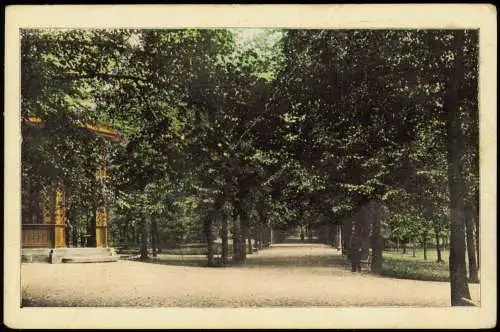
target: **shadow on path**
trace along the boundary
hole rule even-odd
[[[178,255],[160,254],[155,258],[150,256],[149,258],[145,260],[138,257],[134,257],[127,260],[129,260],[141,263],[146,263],[168,265],[174,266],[195,267],[208,267],[207,258],[203,255]]]
[[[348,264],[339,250],[323,244],[311,243],[285,243],[273,245],[266,249],[260,250],[252,254],[247,254],[247,258],[245,264],[233,267],[262,268],[335,268],[344,269],[348,268]],[[150,257],[146,260],[142,260],[137,257],[131,257],[129,260],[146,263],[191,267],[208,267],[206,255],[177,255],[159,254],[156,258]],[[216,256],[215,261],[215,267],[220,267],[220,256]]]

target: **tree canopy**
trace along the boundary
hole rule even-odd
[[[252,239],[261,246],[270,241],[267,231],[338,224],[348,220],[354,232],[366,222],[377,240],[371,244],[378,268],[382,262],[383,237],[400,242],[442,240],[450,229],[453,304],[469,297],[464,276],[466,231],[477,235],[479,173],[478,158],[478,31],[418,30],[281,30],[277,29],[81,30],[23,30],[21,34],[22,78],[22,164],[23,188],[36,191],[48,183],[62,183],[70,193],[71,209],[91,213],[104,201],[112,207],[113,244],[120,245],[141,239],[145,257],[151,232],[156,247],[160,241],[174,245],[184,241],[206,241],[210,266],[214,264],[213,242],[222,236],[224,265],[228,263],[228,231],[233,235],[233,263],[243,263]],[[122,140],[116,145],[81,128],[83,123],[109,126],[120,132]],[[108,178],[98,178],[94,174],[104,159],[110,164]],[[41,126],[29,125],[30,117],[42,118]],[[467,250],[471,252],[474,242],[467,234]],[[31,212],[28,201],[24,209]]]

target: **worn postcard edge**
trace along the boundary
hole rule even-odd
[[[256,328],[392,328],[457,328],[492,327],[496,325],[496,115],[496,11],[494,5],[476,4],[448,5],[438,4],[392,5],[104,5],[46,5],[10,6],[6,7],[5,44],[5,102],[4,231],[4,321],[7,326],[14,328]],[[480,29],[480,168],[481,186],[480,190],[481,250],[481,306],[462,308],[414,308],[388,307],[366,308],[240,308],[236,309],[136,308],[20,308],[20,48],[19,29],[26,28],[118,28],[256,27],[358,29]]]

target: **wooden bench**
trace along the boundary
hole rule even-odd
[[[372,256],[371,252],[366,258],[360,260],[360,264],[362,268],[366,268],[369,271],[371,271]],[[346,267],[347,268],[351,268],[351,262],[346,254],[344,258],[345,259]]]

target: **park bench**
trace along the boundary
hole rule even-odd
[[[362,267],[367,267],[365,268],[369,271],[371,271],[372,255],[371,251],[367,256],[362,258],[360,262]]]
[[[366,270],[371,271],[372,255],[371,251],[369,254],[361,258],[360,262],[362,270],[364,268],[366,268]],[[347,252],[343,253],[343,254],[345,257],[346,263],[346,267],[350,268],[351,266],[351,262],[348,257]]]

